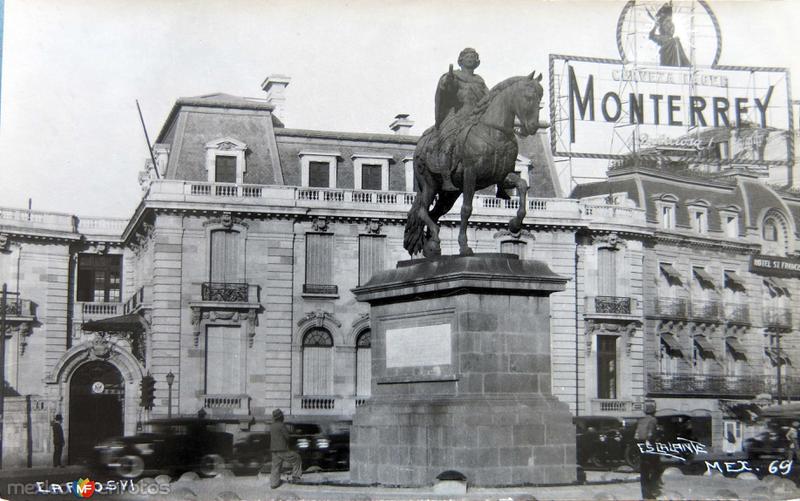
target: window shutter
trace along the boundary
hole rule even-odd
[[[240,241],[238,232],[218,230],[211,233],[211,281],[222,283],[237,283],[244,282],[240,272]]]
[[[332,283],[333,239],[333,235],[329,234],[315,234],[311,233],[306,235],[306,284],[324,285]]]
[[[385,266],[384,260],[385,250],[385,238],[380,236],[371,236],[363,235],[359,237],[359,285],[366,283],[375,272],[382,270]]]
[[[603,296],[617,296],[616,287],[617,274],[616,269],[616,251],[604,248],[598,249],[598,295]]]

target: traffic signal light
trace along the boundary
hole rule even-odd
[[[141,395],[140,406],[150,411],[154,407],[155,389],[155,379],[149,374],[142,378],[140,385]]]

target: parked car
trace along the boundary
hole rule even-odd
[[[637,470],[639,457],[633,438],[635,427],[631,425],[630,420],[609,416],[581,416],[573,418],[576,428],[576,451],[578,464],[585,469],[611,469],[625,464]]]
[[[349,456],[350,422],[327,422],[323,423],[301,422],[286,422],[289,431],[292,449],[300,454],[304,470],[311,468],[325,470],[349,470]],[[234,452],[230,463],[232,471],[238,475],[269,471],[271,467],[270,438],[269,431],[249,433],[245,438],[234,445]]]
[[[202,418],[179,418],[173,419],[154,420],[148,423],[149,431],[130,436],[118,437],[105,441],[95,447],[95,467],[98,473],[110,474],[126,478],[136,478],[146,474],[150,475],[165,474],[176,475],[186,471],[195,471],[206,476],[216,474],[232,456],[233,448],[233,434],[222,431],[226,423],[233,423],[237,421],[208,419]]]

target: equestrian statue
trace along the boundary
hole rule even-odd
[[[515,133],[526,136],[550,125],[538,122],[542,96],[541,74],[507,78],[489,91],[481,77],[473,73],[480,63],[478,54],[473,48],[465,48],[458,57],[459,70],[454,71],[451,64],[449,71],[440,78],[436,93],[435,125],[424,132],[417,144],[414,155],[414,172],[416,196],[407,217],[404,238],[404,247],[412,257],[421,252],[426,257],[441,255],[438,220],[451,209],[459,196],[463,193],[458,240],[460,255],[473,255],[467,243],[467,225],[472,212],[473,197],[476,191],[495,185],[497,198],[510,199],[505,189],[516,188],[520,198],[517,214],[509,221],[509,229],[513,234],[521,231],[526,209],[528,184],[514,172],[518,149]]]

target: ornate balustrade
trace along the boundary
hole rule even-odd
[[[673,394],[687,396],[716,395],[731,396],[753,396],[765,392],[765,378],[761,376],[694,375],[690,374],[675,375],[659,374],[648,374],[648,393],[654,395],[660,394],[665,395]]]
[[[300,404],[301,409],[310,410],[333,410],[335,407],[335,397],[329,396],[303,396],[301,399]]]
[[[303,294],[308,294],[315,295],[313,294],[328,295],[338,295],[338,285],[322,284],[303,284]]]
[[[5,308],[1,303],[0,306],[5,312],[6,317],[35,317],[35,312],[34,303],[29,300],[21,299],[18,292],[6,292],[6,299]]]
[[[202,285],[202,301],[230,302],[236,302],[245,303],[249,302],[249,284],[245,283],[232,283],[210,282],[204,282]]]
[[[101,319],[120,315],[123,309],[123,304],[119,302],[76,302],[80,309],[84,321]]]
[[[630,297],[604,296],[596,296],[594,300],[595,308],[595,313],[631,314],[632,310],[632,301]]]
[[[723,306],[723,310],[724,320],[729,322],[744,323],[750,323],[749,304],[731,303],[725,302]]]
[[[659,297],[655,299],[654,308],[654,313],[659,316],[675,318],[687,318],[688,314],[688,301],[684,298],[679,298]]]
[[[716,300],[708,300],[692,299],[690,305],[691,317],[693,318],[707,320],[716,320],[720,318],[720,302]]]

